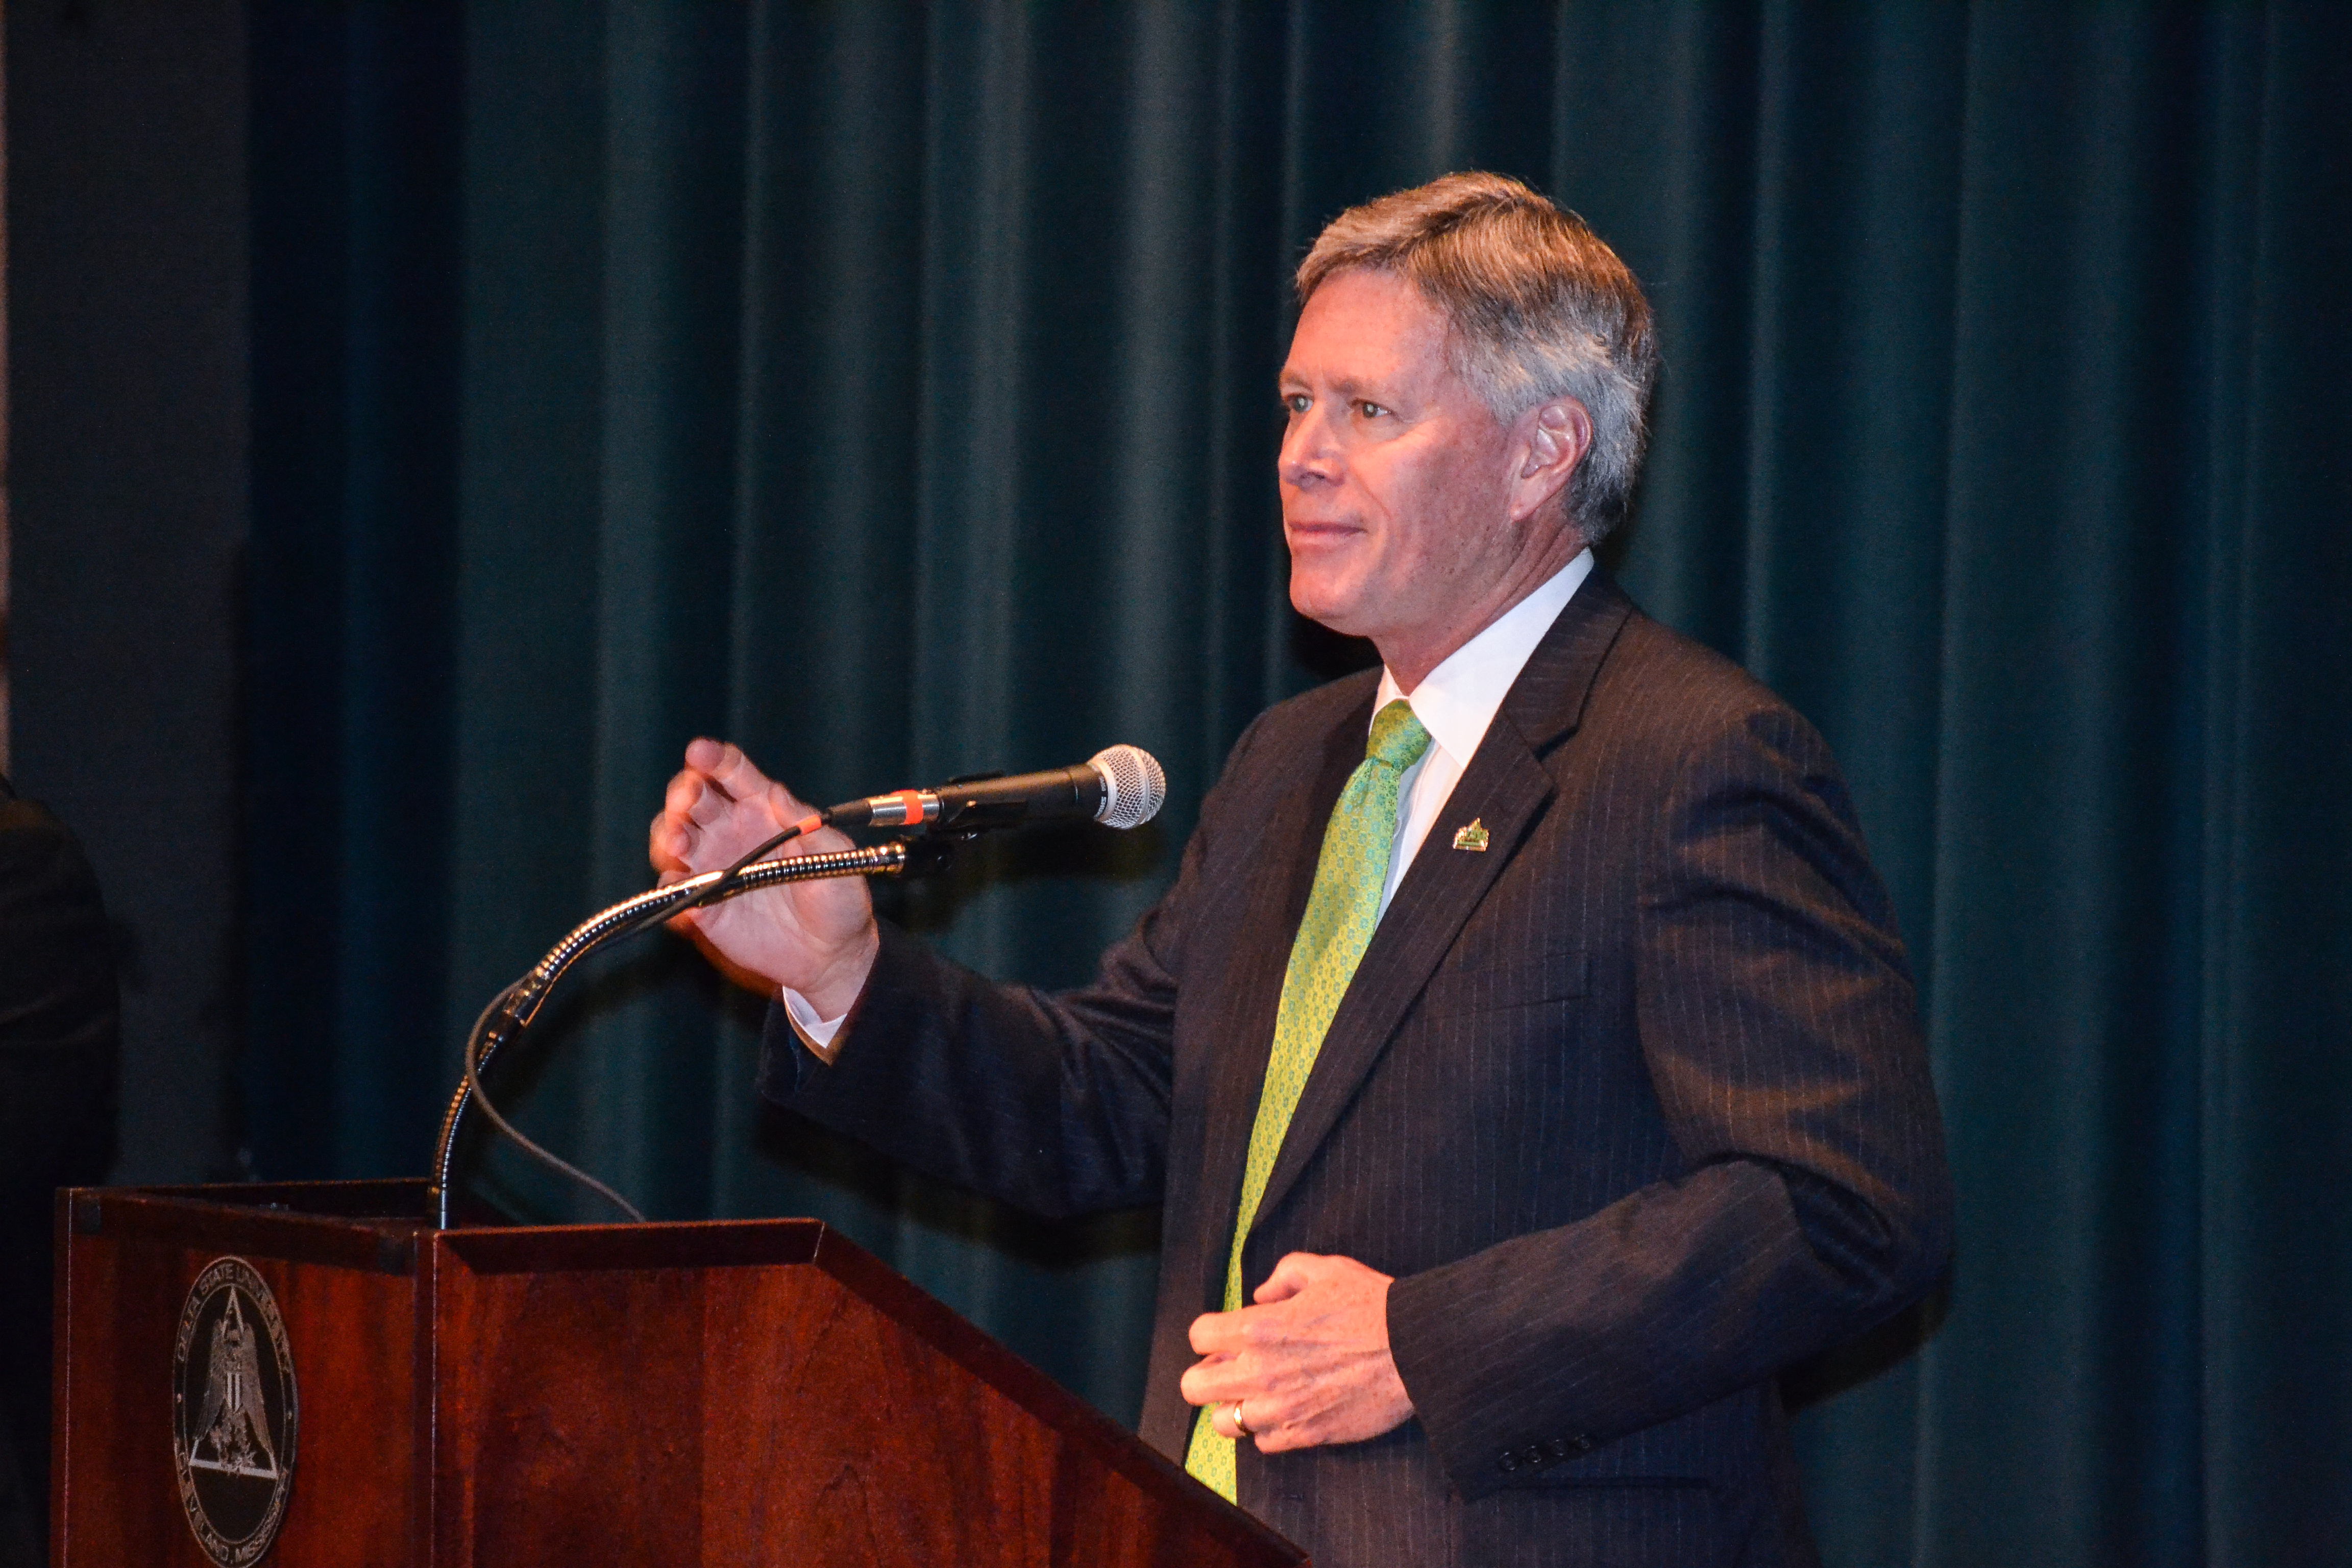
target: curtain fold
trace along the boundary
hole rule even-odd
[[[1465,165],[1520,174],[1587,216],[1650,288],[1667,359],[1639,518],[1606,556],[1652,613],[1736,656],[1815,720],[1838,751],[1919,967],[1963,1206],[1955,1276],[1931,1307],[1794,1379],[1817,1530],[1832,1563],[2326,1563],[2352,1533],[2352,1221],[2335,1196],[2352,1152],[2349,701],[2352,325],[2352,16],[2316,4],[2084,7],[1673,3],[740,5],[526,0],[441,12],[256,4],[256,506],[250,636],[247,1118],[257,1168],[273,1176],[415,1172],[473,1010],[590,910],[645,885],[644,828],[688,737],[724,733],[814,799],[1143,744],[1171,774],[1166,818],[1134,836],[1042,832],[986,846],[940,885],[883,890],[895,919],[999,976],[1070,984],[1160,891],[1227,745],[1259,708],[1367,657],[1289,614],[1271,471],[1291,267],[1340,206]],[[1050,1227],[917,1180],[752,1100],[757,1008],[665,936],[582,975],[496,1085],[525,1125],[664,1215],[819,1214],[1120,1417],[1139,1400],[1155,1237],[1148,1215]],[[526,1213],[587,1216],[591,1205],[489,1151],[475,1179]]]

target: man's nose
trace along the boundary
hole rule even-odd
[[[1297,487],[1317,479],[1332,480],[1338,474],[1337,452],[1330,438],[1331,431],[1319,401],[1305,412],[1294,416],[1286,426],[1278,458],[1278,478],[1285,483]]]

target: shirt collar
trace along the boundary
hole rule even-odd
[[[1436,745],[1465,765],[1532,652],[1594,566],[1594,558],[1589,547],[1434,668],[1407,699]],[[1384,666],[1373,713],[1403,694],[1392,674]]]

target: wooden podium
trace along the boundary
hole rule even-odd
[[[1305,1555],[820,1222],[788,1220],[603,1226],[431,1228],[423,1182],[71,1190],[59,1194],[52,1562],[60,1568],[213,1563],[507,1568],[541,1564],[1300,1564]],[[281,1357],[291,1366],[292,1398],[276,1400]],[[274,1508],[274,1542],[255,1523]]]

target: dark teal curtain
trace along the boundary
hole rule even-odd
[[[466,1022],[580,917],[645,885],[644,828],[688,736],[730,734],[811,796],[829,799],[977,769],[1054,764],[1128,740],[1164,759],[1174,798],[1155,829],[1009,839],[892,907],[950,953],[1004,977],[1069,984],[1161,888],[1223,749],[1259,707],[1364,657],[1289,615],[1270,476],[1289,267],[1339,206],[1465,165],[1518,174],[1584,213],[1651,288],[1668,361],[1640,515],[1610,559],[1652,612],[1736,656],[1812,715],[1840,751],[1919,963],[1963,1205],[1954,1279],[1927,1310],[1794,1377],[1819,1534],[1835,1564],[2331,1563],[2352,1550],[2352,837],[2341,805],[2352,789],[2352,13],[2330,5],[1216,5],[1133,6],[509,3],[337,9],[262,0],[255,7],[255,522],[249,609],[247,1142],[272,1176],[420,1172]],[[756,1007],[665,937],[584,975],[499,1083],[526,1125],[666,1215],[819,1214],[1117,1415],[1135,1409],[1154,1244],[1148,1215],[1050,1227],[919,1182],[755,1102]],[[528,1215],[593,1212],[492,1151],[477,1187]]]

